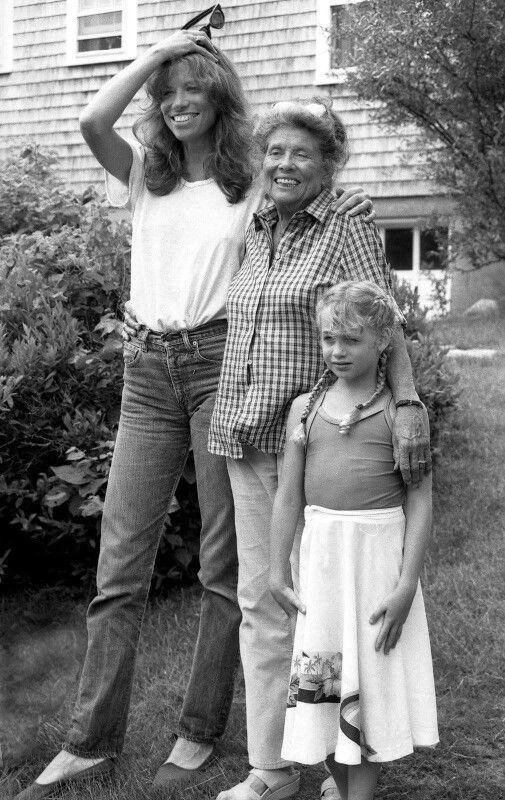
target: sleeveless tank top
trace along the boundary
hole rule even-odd
[[[324,398],[308,421],[305,468],[305,494],[307,503],[337,510],[356,510],[389,508],[403,505],[405,498],[405,487],[399,470],[393,471],[392,421],[389,406],[392,394],[388,391],[354,424],[348,434],[340,434],[338,426],[339,420],[332,418],[324,409]]]

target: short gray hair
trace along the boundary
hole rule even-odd
[[[328,170],[329,184],[335,172],[341,169],[347,161],[349,156],[349,146],[346,128],[340,118],[332,108],[330,102],[325,98],[315,97],[305,102],[298,101],[279,103],[261,117],[255,132],[256,145],[262,154],[266,154],[270,137],[275,130],[282,126],[288,126],[299,129],[306,130],[317,139],[323,160],[328,164]],[[319,116],[310,109],[310,105],[324,106],[325,111]]]

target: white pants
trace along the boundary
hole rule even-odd
[[[248,747],[250,765],[264,769],[275,769],[291,763],[281,758],[281,753],[293,643],[295,616],[290,619],[272,597],[268,587],[268,575],[270,551],[270,530],[273,502],[282,465],[282,455],[266,454],[245,446],[243,459],[227,459],[228,468],[234,500],[239,565],[238,598],[242,614],[240,633],[240,648],[245,681]],[[301,514],[291,560],[294,585],[298,585],[298,557],[303,521]]]

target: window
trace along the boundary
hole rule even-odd
[[[12,71],[13,61],[13,0],[1,0],[0,7],[0,73],[7,73]]]
[[[136,0],[69,0],[67,14],[67,65],[87,63],[96,63],[109,61],[133,60],[136,55],[136,40],[137,4]]]
[[[449,240],[447,227],[424,228],[422,220],[401,220],[397,219],[378,226],[382,237],[387,259],[401,281],[406,282],[412,289],[417,288],[421,305],[429,309],[438,302],[434,293],[434,283],[442,281],[447,302],[450,302],[451,280],[447,272],[447,254]]]
[[[436,270],[446,270],[447,264],[448,229],[444,227],[429,228],[423,229],[420,223],[397,222],[399,223],[391,223],[391,227],[381,227],[381,233],[388,262],[396,271],[407,272],[414,272]]]
[[[349,23],[358,3],[361,11],[366,0],[318,0],[317,13],[316,56],[316,84],[339,83],[346,80],[346,74],[355,51],[356,39],[349,29]]]
[[[344,69],[349,67],[355,54],[356,48],[356,36],[349,29],[349,23],[351,22],[353,10],[356,4],[347,4],[333,5],[330,8],[330,70]],[[361,8],[366,3],[360,3]]]
[[[122,0],[111,0],[109,7],[114,10],[96,13],[97,4],[92,0],[79,0],[77,23],[77,51],[82,52],[121,49],[122,43]]]

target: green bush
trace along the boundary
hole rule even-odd
[[[420,304],[419,292],[417,287],[411,287],[408,282],[398,278],[397,274],[393,270],[392,277],[393,293],[397,303],[405,319],[405,333],[408,338],[416,338],[419,333],[424,334],[429,330],[429,323],[427,319],[427,309]]]
[[[55,177],[54,170],[56,159],[52,154],[43,152],[37,146],[27,145],[20,152],[3,162],[0,177],[0,237],[19,232],[32,232],[38,230],[46,232],[56,230],[66,224],[79,225],[80,213],[79,208],[81,204],[73,194],[63,188]]]
[[[430,424],[432,447],[436,448],[440,434],[451,411],[456,408],[459,394],[458,376],[446,358],[446,350],[433,335],[431,323],[427,320],[427,309],[421,306],[417,287],[413,288],[393,275],[393,290],[398,305],[406,320],[407,346],[411,361],[416,389],[428,412]]]
[[[76,197],[59,185],[52,171],[53,159],[31,146],[2,164],[0,187],[0,457],[2,475],[0,479],[0,578],[7,586],[25,581],[81,583],[94,573],[100,522],[118,418],[123,364],[119,312],[129,272],[130,225],[113,219],[91,191]],[[178,489],[179,505],[173,504],[156,568],[155,585],[162,589],[171,581],[196,574],[199,522],[195,486],[185,481]]]

